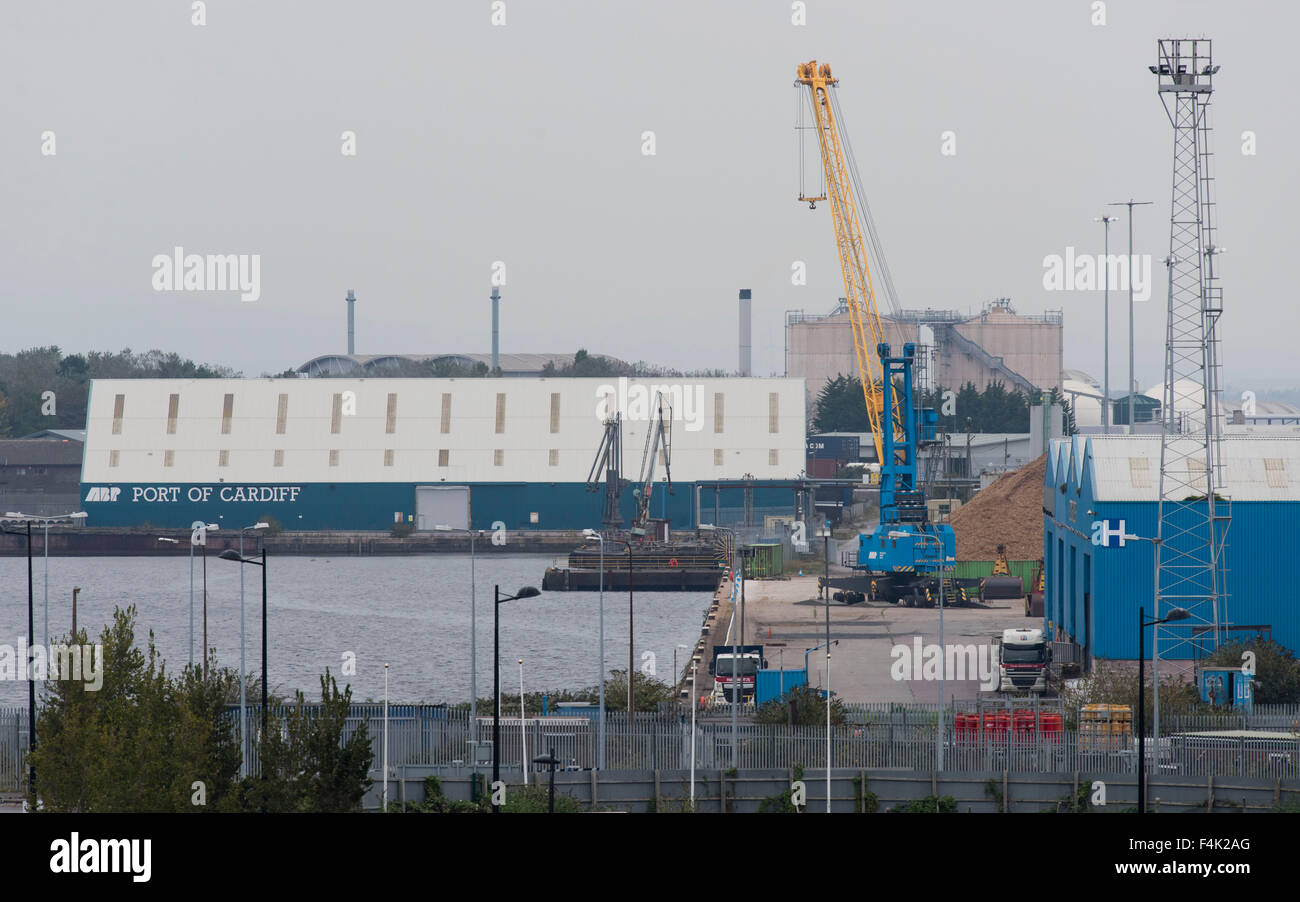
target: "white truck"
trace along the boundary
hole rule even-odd
[[[1045,693],[1048,687],[1048,676],[1051,659],[1051,648],[1041,629],[1016,628],[1004,630],[999,645],[999,663],[1000,691],[1005,692],[1018,692]]]

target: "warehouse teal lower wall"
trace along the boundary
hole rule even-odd
[[[468,486],[471,527],[491,530],[497,522],[509,529],[557,530],[599,528],[603,510],[604,490],[589,491],[585,483],[437,483],[334,483],[198,484],[82,483],[81,488],[82,508],[88,515],[85,525],[92,527],[133,527],[188,528],[197,521],[246,525],[269,516],[289,530],[388,530],[398,517],[413,518],[416,512],[416,485]],[[667,517],[676,529],[696,526],[696,499],[698,494],[702,522],[713,522],[716,513],[723,524],[736,522],[747,507],[760,525],[764,514],[794,515],[795,489],[760,485],[751,488],[748,506],[742,484],[719,486],[689,482],[674,485],[671,494],[660,483],[651,499],[652,517]],[[629,521],[635,510],[635,497],[630,486],[621,496],[621,514]]]

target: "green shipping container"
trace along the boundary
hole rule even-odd
[[[752,550],[747,573],[749,578],[768,578],[781,576],[783,572],[783,549],[781,543],[763,543],[750,546]]]
[[[954,576],[959,579],[974,579],[986,577],[992,574],[994,560],[985,561],[960,561],[956,563]],[[1039,561],[1033,560],[1009,560],[1008,565],[1011,575],[1020,577],[1027,593],[1033,581]]]

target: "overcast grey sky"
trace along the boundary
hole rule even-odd
[[[1157,260],[1152,300],[1137,306],[1138,382],[1158,380],[1162,360],[1172,134],[1149,73],[1158,37],[1203,35],[1216,39],[1215,112],[1225,375],[1230,384],[1294,383],[1298,314],[1288,266],[1296,256],[1298,105],[1290,88],[1297,7],[1293,3],[1110,1],[1098,27],[1090,0],[1003,2],[807,2],[807,25],[792,26],[789,0],[586,2],[505,0],[506,26],[492,26],[493,2],[254,2],[209,0],[206,26],[192,26],[189,2],[6,2],[0,12],[0,97],[4,307],[0,351],[56,343],[66,350],[162,348],[258,375],[346,349],[344,291],[357,290],[358,353],[488,351],[491,263],[504,260],[502,351],[593,351],[689,368],[735,368],[738,287],[754,289],[754,372],[782,372],[784,310],[827,311],[842,293],[828,210],[797,204],[794,66],[811,58],[830,62],[841,81],[839,99],[903,305],[966,308],[1008,295],[1022,313],[1064,308],[1066,365],[1101,374],[1101,293],[1044,291],[1043,258],[1069,248],[1100,254],[1105,203],[1133,197],[1157,202],[1137,213],[1134,249]],[[151,260],[179,245],[196,254],[261,254],[261,299],[244,304],[235,293],[155,293]],[[1112,382],[1122,386],[1127,332],[1121,302],[1112,294]],[[808,263],[807,285],[790,284],[794,260]],[[956,156],[940,154],[943,131],[956,132]],[[1257,155],[1240,153],[1244,130],[1257,133]],[[343,131],[356,132],[357,155],[341,154]],[[44,131],[55,131],[57,155],[41,155]],[[642,132],[655,132],[656,155],[642,155]],[[1112,251],[1123,250],[1127,223],[1112,231]]]

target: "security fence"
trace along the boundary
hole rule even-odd
[[[957,706],[945,711],[941,729],[937,705],[849,705],[847,723],[831,727],[752,723],[752,717],[740,717],[733,732],[729,714],[713,709],[693,722],[686,707],[628,717],[626,712],[608,712],[605,721],[605,770],[659,770],[698,769],[826,768],[854,769],[965,772],[1136,774],[1138,749],[1131,733],[1091,733],[1077,729],[1078,712],[1064,710],[1058,700],[1045,700],[1038,709],[1009,707],[998,702]],[[1162,718],[1162,737],[1146,743],[1147,771],[1153,775],[1300,778],[1300,730],[1296,730],[1297,706],[1257,706],[1253,713]],[[459,766],[491,765],[494,733],[492,717],[481,717],[472,725],[467,711],[439,706],[390,705],[387,718],[389,768],[426,765]],[[499,719],[499,761],[514,769],[553,749],[566,770],[592,769],[601,766],[599,718],[583,715]],[[0,791],[21,788],[27,743],[26,708],[0,708]],[[379,774],[384,758],[384,708],[372,705],[353,705],[344,726],[344,741],[365,727]],[[255,704],[247,708],[246,753],[250,774],[257,775],[261,712]],[[319,706],[307,705],[303,713],[315,717]],[[230,708],[227,715],[237,724],[238,707]],[[478,745],[471,744],[472,727],[477,726]]]
[[[0,791],[16,791],[25,783],[24,767],[28,744],[27,708],[0,707]]]

